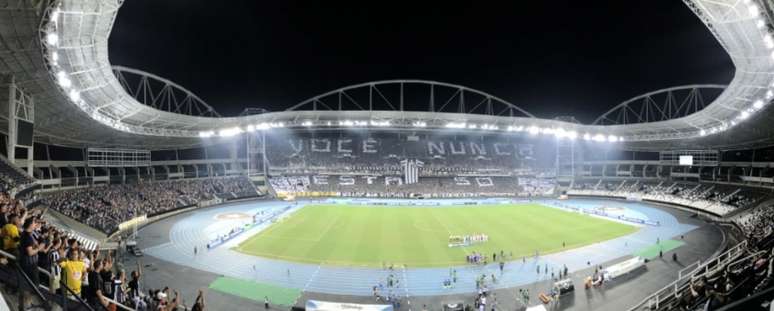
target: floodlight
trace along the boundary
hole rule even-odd
[[[72,102],[78,102],[80,99],[80,94],[79,92],[75,90],[71,90],[69,93],[69,98],[70,98]]]
[[[59,37],[58,36],[56,33],[50,33],[46,35],[46,40],[47,44],[54,46],[58,44]]]
[[[763,108],[764,104],[762,100],[757,100],[753,103],[753,107],[757,110]]]
[[[57,81],[61,87],[66,89],[70,87],[72,84],[70,79],[66,77],[60,77],[56,79],[58,80]]]
[[[770,34],[767,34],[763,36],[763,41],[766,47],[770,49],[774,48],[774,40]]]
[[[754,3],[750,3],[748,7],[748,11],[752,17],[758,17],[760,13],[758,6]]]
[[[52,21],[57,22],[58,20],[59,14],[60,16],[61,11],[58,7],[57,9],[53,10],[50,16],[50,18]]]
[[[61,87],[62,86],[64,88],[68,88],[71,86],[71,82],[67,75],[64,71],[59,71],[56,76],[57,76],[57,80]]]
[[[217,134],[221,137],[229,137],[234,136],[243,132],[241,128],[237,127],[232,127],[234,128],[229,128],[220,130]]]

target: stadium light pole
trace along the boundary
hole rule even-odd
[[[267,165],[266,146],[266,131],[261,131],[262,141],[262,161],[264,176],[265,180],[268,181],[268,170]]]
[[[249,130],[248,132],[245,136],[245,146],[246,166],[246,174],[249,179],[251,175],[250,162],[251,164],[250,157],[250,142],[252,134]]]

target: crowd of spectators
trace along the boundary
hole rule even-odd
[[[772,279],[774,271],[774,209],[770,206],[764,206],[747,211],[733,218],[746,236],[747,247],[738,256],[710,269],[703,269],[704,273],[695,277],[691,277],[685,287],[660,304],[659,310],[715,310],[731,303],[750,296],[769,288],[773,285]]]
[[[736,215],[733,220],[744,232],[749,238],[753,238],[760,239],[773,233],[774,233],[774,206],[770,205],[762,205],[740,214]]]
[[[71,233],[63,230],[46,221],[42,216],[44,209],[27,209],[21,201],[11,198],[7,192],[0,192],[0,248],[11,256],[0,256],[0,269],[6,275],[13,275],[16,263],[32,284],[43,285],[40,290],[48,289],[51,295],[62,297],[79,297],[95,310],[116,310],[116,302],[140,310],[175,310],[181,302],[176,291],[173,297],[168,289],[143,291],[141,282],[142,270],[140,265],[128,275],[125,271],[114,265],[114,253],[87,248]],[[24,300],[17,302],[25,306],[33,305],[33,295],[29,288],[23,289],[24,283],[7,282],[5,289],[15,291],[24,290]],[[191,310],[204,310],[204,297],[201,290]]]
[[[721,216],[726,215],[736,210],[750,207],[767,196],[763,193],[754,191],[743,187],[721,184],[710,184],[669,181],[607,180],[590,179],[590,180],[575,180],[567,194],[580,195],[595,195],[625,197],[638,197],[644,199],[676,204],[710,212]]]
[[[4,159],[0,159],[0,191],[8,192],[12,189],[32,183],[33,180],[28,176],[19,171],[19,169],[12,166],[7,163]]]
[[[222,195],[232,196],[236,193],[243,194],[256,193],[247,177],[233,177],[147,182],[140,182],[131,184],[105,185],[96,185],[88,187],[62,191],[49,194],[42,199],[43,204],[69,217],[106,233],[110,233],[116,230],[119,224],[134,217],[160,213],[182,207],[194,205],[202,201],[211,200],[217,196]]]
[[[269,138],[274,140],[267,154],[271,174],[363,174],[396,175],[401,173],[401,160],[414,159],[422,161],[424,165],[422,172],[423,176],[432,176],[443,177],[478,174],[483,176],[490,175],[518,175],[533,168],[536,161],[532,144],[527,144],[504,141],[501,137],[467,137],[463,136],[419,137],[414,140],[392,135],[367,137],[342,137],[338,135],[317,134],[310,136],[301,135],[294,137]]]

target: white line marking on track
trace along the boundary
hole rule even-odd
[[[320,271],[321,265],[318,265],[317,268],[313,274],[310,278],[305,285],[303,289],[303,292],[306,292],[308,287]]]
[[[411,311],[409,296],[408,284],[407,277],[406,269],[405,264],[402,269],[404,281],[403,283],[405,292],[406,294],[407,305],[409,306],[409,309],[407,310]]]

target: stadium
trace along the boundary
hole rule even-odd
[[[217,112],[233,98],[206,98],[162,75],[114,63],[109,41],[129,0],[0,0],[0,154],[0,238],[0,310],[470,310],[771,310],[774,297],[774,176],[772,108],[774,97],[774,3],[767,0],[684,0],[679,9],[690,14],[730,61],[733,71],[729,83],[713,84],[699,81],[652,90],[608,106],[589,123],[556,111],[550,118],[495,92],[432,78],[362,80],[317,92],[279,109],[252,108],[226,117]],[[143,62],[157,62],[149,51]],[[194,74],[193,80],[218,79]],[[307,55],[299,63],[316,61]]]

